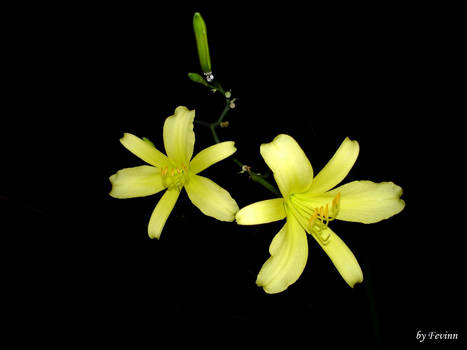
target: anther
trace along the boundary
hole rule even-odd
[[[316,220],[318,215],[316,209],[310,219],[310,225],[312,228],[315,221]]]
[[[339,205],[340,201],[340,198],[341,194],[339,191],[333,200],[333,205],[337,205],[335,206]]]

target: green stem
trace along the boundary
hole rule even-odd
[[[262,176],[257,174],[252,171],[250,167],[243,164],[242,162],[235,158],[232,159],[242,170],[247,172],[252,180],[260,184],[271,192],[276,195],[281,196],[279,190],[273,185],[266,180]],[[208,123],[203,121],[195,121],[199,124],[208,127],[210,129],[215,142],[220,144],[220,140],[217,134],[216,129],[222,122],[225,117],[230,109],[230,99],[226,99],[226,105],[220,116],[217,121],[212,123]]]
[[[202,126],[210,127],[211,125],[211,123],[204,122],[204,121],[197,120],[193,121],[197,124],[204,125]]]
[[[222,122],[227,113],[230,109],[230,99],[227,99],[226,101],[226,105],[220,116],[218,120],[215,124],[216,128]]]
[[[215,124],[212,124],[209,126],[214,139],[216,143],[216,144],[221,142],[220,141],[215,130],[216,126]]]
[[[275,195],[282,196],[278,189],[273,185],[266,180],[262,176],[257,174],[252,171],[251,171],[250,167],[243,165],[238,159],[234,158],[233,157],[233,161],[243,169],[241,170],[243,170],[247,171],[251,179],[256,182],[262,185],[263,186]]]

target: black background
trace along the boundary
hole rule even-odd
[[[2,317],[17,340],[101,343],[146,340],[156,344],[168,335],[174,344],[214,344],[221,348],[235,342],[261,345],[282,343],[290,347],[304,340],[311,349],[341,345],[393,348],[397,344],[429,346],[416,340],[417,332],[459,333],[460,341],[429,341],[432,346],[460,345],[465,334],[465,322],[458,320],[464,309],[461,287],[464,278],[463,173],[464,148],[462,114],[458,106],[461,96],[459,17],[456,9],[416,6],[360,6],[298,7],[283,4],[252,7],[229,3],[216,7],[180,5],[178,9],[113,5],[104,6],[28,7],[3,9],[6,17],[3,46],[2,168],[0,188],[3,309]],[[283,132],[294,137],[308,156],[317,175],[347,135],[360,143],[360,156],[344,183],[355,180],[392,181],[404,188],[405,211],[389,220],[370,225],[334,221],[332,227],[353,251],[364,271],[364,283],[351,290],[342,279],[324,252],[310,239],[307,265],[300,279],[282,294],[268,295],[255,285],[256,275],[269,256],[268,246],[283,223],[244,227],[203,216],[183,192],[158,241],[147,238],[147,223],[160,195],[124,200],[111,199],[108,177],[120,169],[142,164],[117,141],[126,132],[149,138],[163,151],[162,123],[180,104],[196,110],[196,119],[215,122],[225,105],[222,96],[188,80],[187,72],[200,72],[191,20],[195,11],[200,11],[207,23],[214,75],[238,100],[226,118],[231,126],[218,132],[221,140],[235,140],[238,151],[235,156],[258,172],[268,172],[258,147]],[[229,158],[202,172],[230,192],[240,206],[273,197],[266,189],[248,179]],[[214,143],[208,129],[195,124],[195,153]]]

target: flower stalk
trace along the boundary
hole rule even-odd
[[[229,111],[235,107],[232,103],[237,99],[231,97],[231,93],[227,91],[224,95],[226,99],[226,104],[217,121],[210,123],[198,120],[195,123],[209,128],[214,140],[217,144],[221,142],[217,134],[216,129],[218,127],[222,124],[225,117]],[[265,177],[260,174],[256,173],[251,170],[251,167],[246,165],[236,158],[231,159],[242,169],[241,173],[247,172],[251,180],[258,183],[264,187],[272,193],[276,195],[280,194],[279,190],[273,185],[265,179]]]

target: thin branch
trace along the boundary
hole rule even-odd
[[[262,176],[253,172],[250,167],[244,164],[236,158],[233,158],[233,160],[242,170],[242,172],[247,172],[252,180],[260,184],[274,194],[281,196],[280,192],[275,186],[270,183]],[[217,121],[212,123],[208,123],[203,121],[197,120],[196,123],[207,127],[210,129],[215,142],[220,144],[220,140],[217,134],[216,129],[223,121],[228,112],[231,108],[231,102],[230,98],[226,98],[226,105],[224,108]]]

